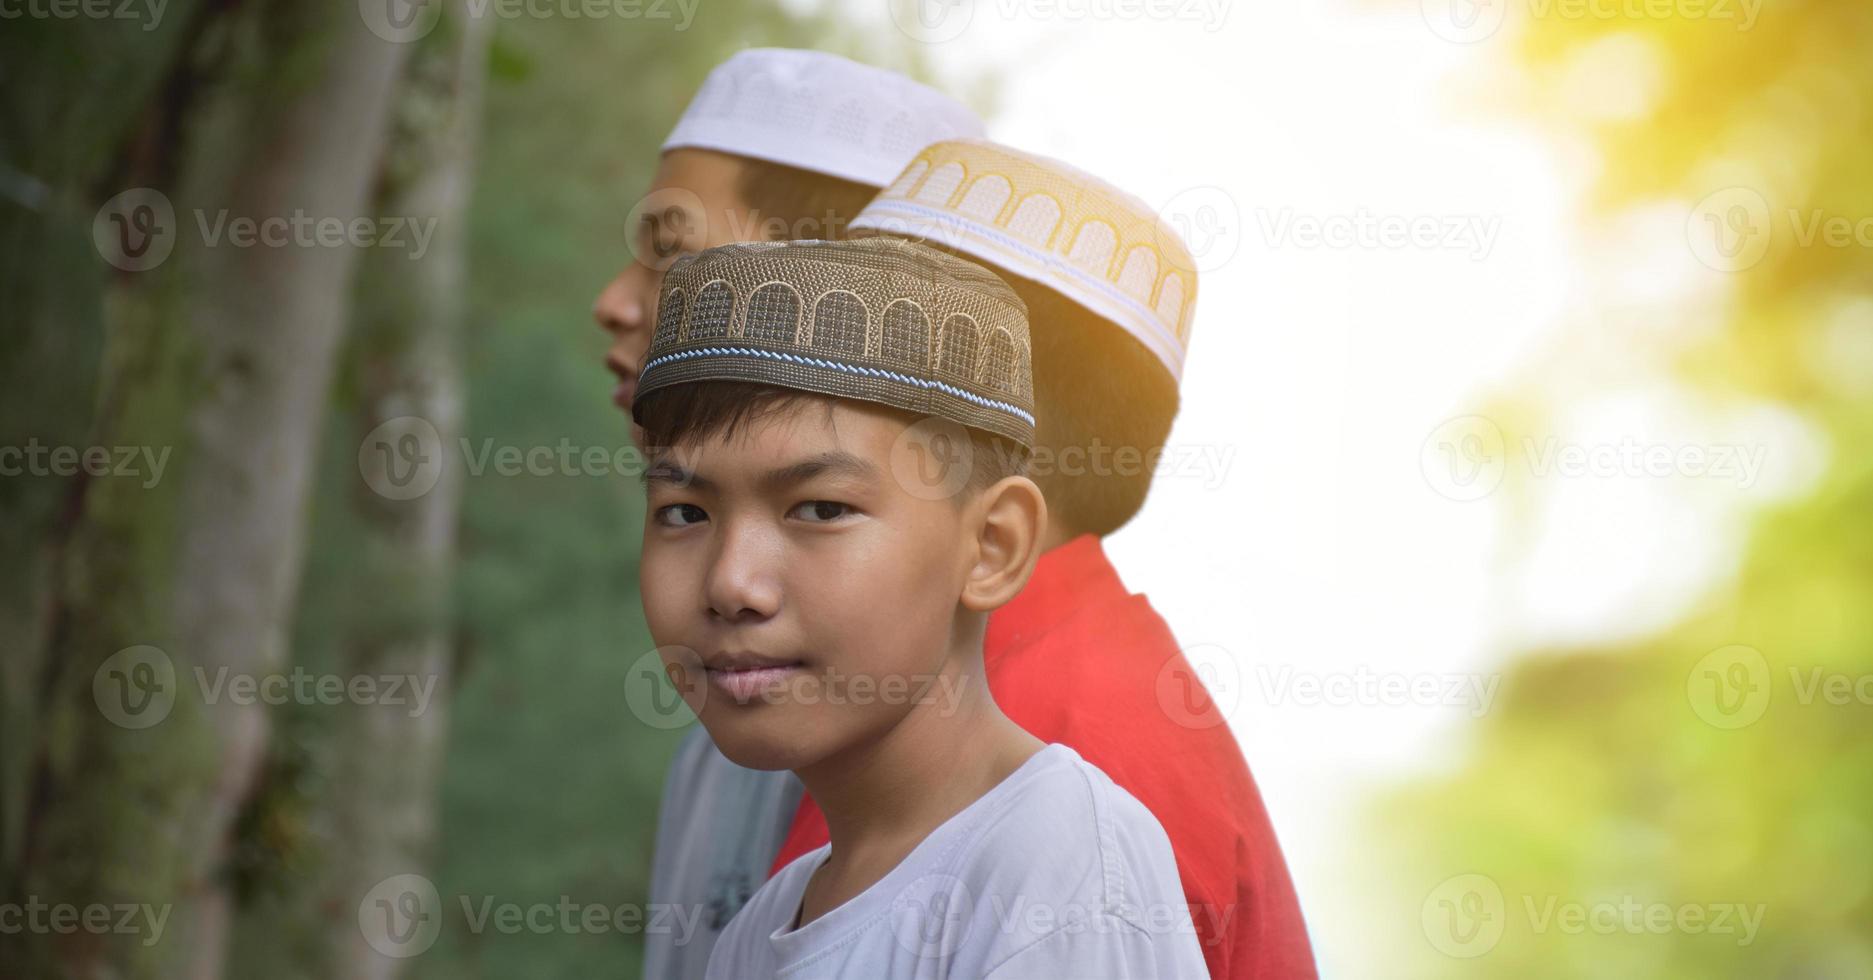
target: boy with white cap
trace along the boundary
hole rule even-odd
[[[898,74],[818,51],[752,48],[735,54],[712,71],[662,148],[659,167],[628,228],[632,258],[602,291],[594,305],[594,318],[614,339],[605,361],[618,380],[612,400],[629,414],[651,336],[659,286],[665,271],[681,256],[726,243],[764,239],[839,237],[845,224],[921,147],[938,140],[982,135],[982,123],[970,110],[942,93]],[[719,932],[763,882],[802,790],[791,773],[755,771],[727,761],[700,726],[687,733],[667,773],[660,810],[649,895],[652,905],[682,910],[684,922],[699,911],[694,931],[646,931],[645,978],[668,980],[702,977]]]
[[[1050,511],[1045,549],[1025,590],[991,616],[984,648],[988,685],[1007,716],[1042,740],[1071,746],[1149,808],[1169,833],[1210,976],[1235,980],[1287,980],[1315,975],[1310,943],[1280,847],[1239,747],[1169,629],[1145,598],[1127,591],[1099,544],[1141,508],[1174,416],[1198,283],[1195,263],[1178,235],[1143,203],[1098,178],[1057,161],[980,140],[955,140],[928,146],[850,225],[851,236],[888,235],[927,242],[989,266],[1008,280],[1029,309],[1037,429],[1030,475],[1042,489]],[[803,800],[775,869],[826,843],[826,823],[811,798]]]
[[[606,362],[620,380],[614,399],[627,412],[646,348],[661,275],[676,258],[717,245],[744,241],[841,237],[846,222],[899,172],[916,151],[934,141],[982,136],[983,124],[971,110],[939,91],[895,73],[818,51],[763,48],[740,51],[711,72],[662,147],[658,169],[627,230],[633,257],[601,292],[594,305],[595,320],[615,339]]]

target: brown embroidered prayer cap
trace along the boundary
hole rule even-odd
[[[859,240],[770,242],[723,245],[677,261],[664,277],[655,329],[636,397],[687,382],[729,380],[762,383],[835,397],[867,401],[945,419],[1033,447],[1034,427],[1030,345],[1025,305],[999,277],[981,266],[916,243],[882,237]]]

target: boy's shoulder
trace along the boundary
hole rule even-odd
[[[1067,745],[1050,744],[1035,757],[1036,769],[1011,790],[979,827],[961,835],[953,872],[966,881],[978,881],[990,894],[1073,894],[1087,910],[1113,911],[1129,915],[1138,901],[1167,886],[1166,898],[1181,902],[1171,845],[1162,825],[1142,803]]]

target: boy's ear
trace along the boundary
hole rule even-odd
[[[961,600],[966,609],[988,613],[1010,601],[1027,582],[1039,556],[1047,520],[1046,503],[1036,483],[1023,476],[1009,476],[982,492],[973,504],[969,526],[976,535],[976,559],[965,580]]]

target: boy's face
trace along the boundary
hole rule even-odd
[[[739,189],[746,162],[740,156],[702,149],[678,148],[664,153],[649,189],[630,215],[631,258],[597,296],[593,309],[595,321],[613,338],[605,362],[619,380],[613,395],[614,403],[629,413],[654,327],[660,282],[671,263],[683,255],[737,241],[754,226]]]
[[[762,769],[801,768],[888,731],[914,709],[940,709],[962,678],[955,633],[963,621],[958,602],[976,557],[969,506],[909,493],[893,474],[893,454],[914,453],[902,416],[858,402],[806,397],[758,417],[737,433],[670,449],[645,475],[648,498],[640,580],[648,623],[672,678],[724,754],[739,764]]]

